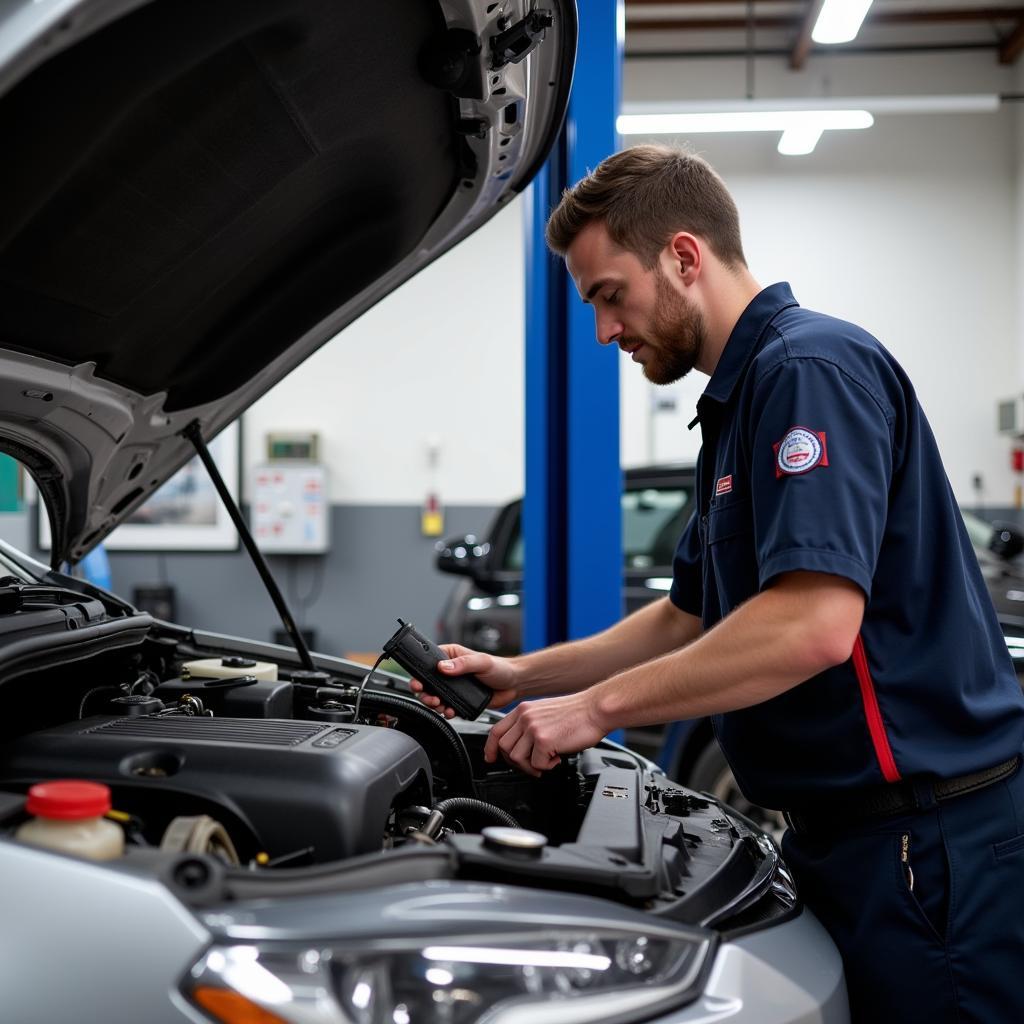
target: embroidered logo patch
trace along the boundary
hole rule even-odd
[[[774,445],[776,477],[780,478],[784,475],[799,475],[809,472],[818,466],[828,466],[828,460],[825,433],[812,431],[802,427],[792,427],[782,440]]]
[[[733,488],[733,479],[732,475],[721,477],[717,482],[715,492],[716,496],[730,493]]]

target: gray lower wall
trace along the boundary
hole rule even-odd
[[[418,506],[333,506],[331,512],[331,551],[323,556],[270,556],[270,566],[300,626],[316,630],[316,648],[327,654],[376,650],[393,632],[397,616],[413,622],[428,635],[435,634],[437,618],[456,579],[434,569],[434,539],[420,535]],[[242,549],[236,552],[196,553],[163,553],[109,552],[114,591],[130,600],[134,586],[170,583],[177,594],[177,620],[180,624],[265,640],[280,626],[273,605],[248,557]],[[473,533],[484,536],[497,509],[492,506],[458,506],[445,509],[445,537]],[[46,563],[49,557],[35,547],[34,508],[26,512],[0,514],[0,537]],[[1023,510],[996,507],[973,510],[988,520],[1004,520],[1024,525]]]
[[[333,506],[331,510],[331,550],[324,556],[268,556],[269,565],[299,625],[316,630],[316,649],[329,654],[379,649],[395,630],[397,616],[414,622],[421,631],[433,636],[441,609],[457,578],[440,574],[433,565],[435,539],[421,536],[419,506]],[[270,599],[246,552],[187,553],[109,552],[114,591],[129,600],[136,585],[170,584],[176,589],[178,623],[267,641],[280,623]],[[458,506],[445,509],[445,537],[474,533],[484,536],[497,508],[490,506]],[[47,563],[48,557],[33,546],[32,511],[0,517],[2,538]]]

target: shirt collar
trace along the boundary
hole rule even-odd
[[[766,287],[756,295],[741,315],[731,333],[712,376],[702,395],[702,399],[710,399],[720,403],[728,402],[767,325],[783,310],[798,304],[788,283],[782,282]]]

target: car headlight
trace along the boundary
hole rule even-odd
[[[252,945],[214,946],[193,969],[184,989],[189,998],[222,1024],[522,1024],[577,1024],[613,1020],[620,1024],[696,999],[713,941],[709,935],[678,933],[655,925],[645,932],[569,930],[536,935],[469,937],[378,949],[302,949]]]

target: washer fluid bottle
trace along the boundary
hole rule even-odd
[[[119,825],[102,817],[111,809],[111,795],[108,787],[98,783],[76,780],[60,780],[35,784],[29,789],[26,811],[36,817],[20,825],[14,837],[23,842],[95,860],[108,860],[122,856],[124,851],[124,834]]]

